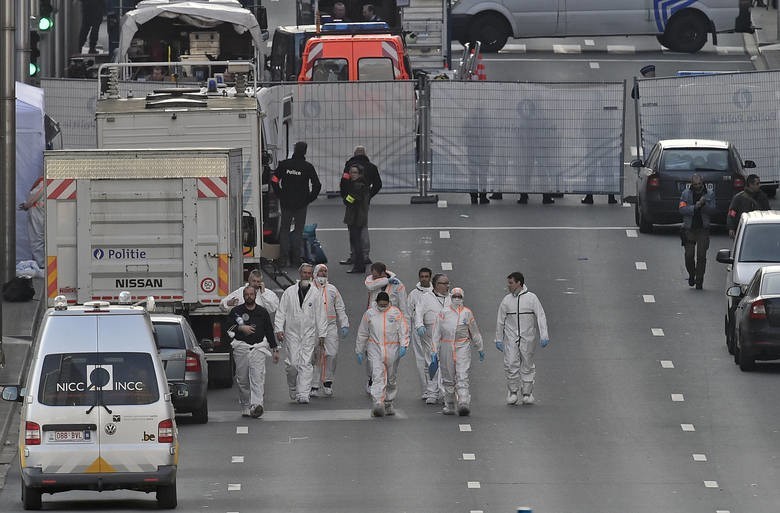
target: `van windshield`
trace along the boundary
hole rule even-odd
[[[38,395],[38,401],[42,404],[50,406],[91,406],[97,403],[96,391],[98,386],[102,384],[102,403],[108,405],[130,404],[135,405],[150,404],[159,400],[159,393],[154,365],[149,353],[122,353],[73,353],[49,354],[45,356],[41,373]]]
[[[754,263],[766,263],[780,262],[780,224],[774,223],[756,223],[745,226],[740,249],[739,262]]]

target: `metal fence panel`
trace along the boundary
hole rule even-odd
[[[467,192],[480,191],[543,193],[622,193],[624,83],[561,83],[555,84],[527,83],[431,81],[431,190],[436,191]]]
[[[646,156],[657,140],[683,138],[725,140],[733,143],[744,159],[754,160],[757,165],[757,173],[763,181],[780,181],[780,128],[778,121],[780,90],[780,71],[766,71],[639,80],[639,106],[642,146]]]

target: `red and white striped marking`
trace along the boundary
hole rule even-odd
[[[305,70],[305,80],[311,80],[312,78],[313,67],[316,60],[320,57],[323,52],[323,43],[315,43],[311,48],[307,60]]]
[[[76,199],[76,179],[51,179],[47,181],[47,199],[63,199],[72,200]]]
[[[198,183],[198,198],[212,198],[227,197],[227,178],[225,177],[212,178],[206,177],[198,178],[197,185]]]
[[[382,41],[381,47],[383,56],[390,58],[393,64],[394,77],[397,78],[399,77],[401,73],[399,63],[399,58],[398,53],[394,45],[387,41]]]

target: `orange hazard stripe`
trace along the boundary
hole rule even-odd
[[[228,294],[228,254],[219,254],[218,273],[218,294],[221,298]]]
[[[52,299],[56,297],[57,293],[57,256],[47,256],[47,290],[48,298]]]

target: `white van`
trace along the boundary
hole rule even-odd
[[[632,35],[656,35],[660,43],[674,51],[694,53],[701,49],[707,41],[707,33],[713,33],[713,43],[717,44],[716,34],[723,32],[752,32],[750,17],[750,0],[490,0],[454,0],[451,19],[453,39],[463,42],[482,41],[482,51],[497,52],[505,45],[507,38]]]
[[[25,509],[41,509],[43,494],[77,489],[98,491],[124,489],[155,493],[161,508],[175,508],[177,503],[176,480],[178,453],[178,434],[166,376],[157,353],[150,318],[142,306],[112,306],[103,301],[93,301],[80,306],[68,306],[65,296],[58,296],[54,307],[46,312],[37,336],[35,353],[28,373],[25,390],[15,386],[5,386],[2,399],[22,402],[19,448],[22,483],[22,501]]]

